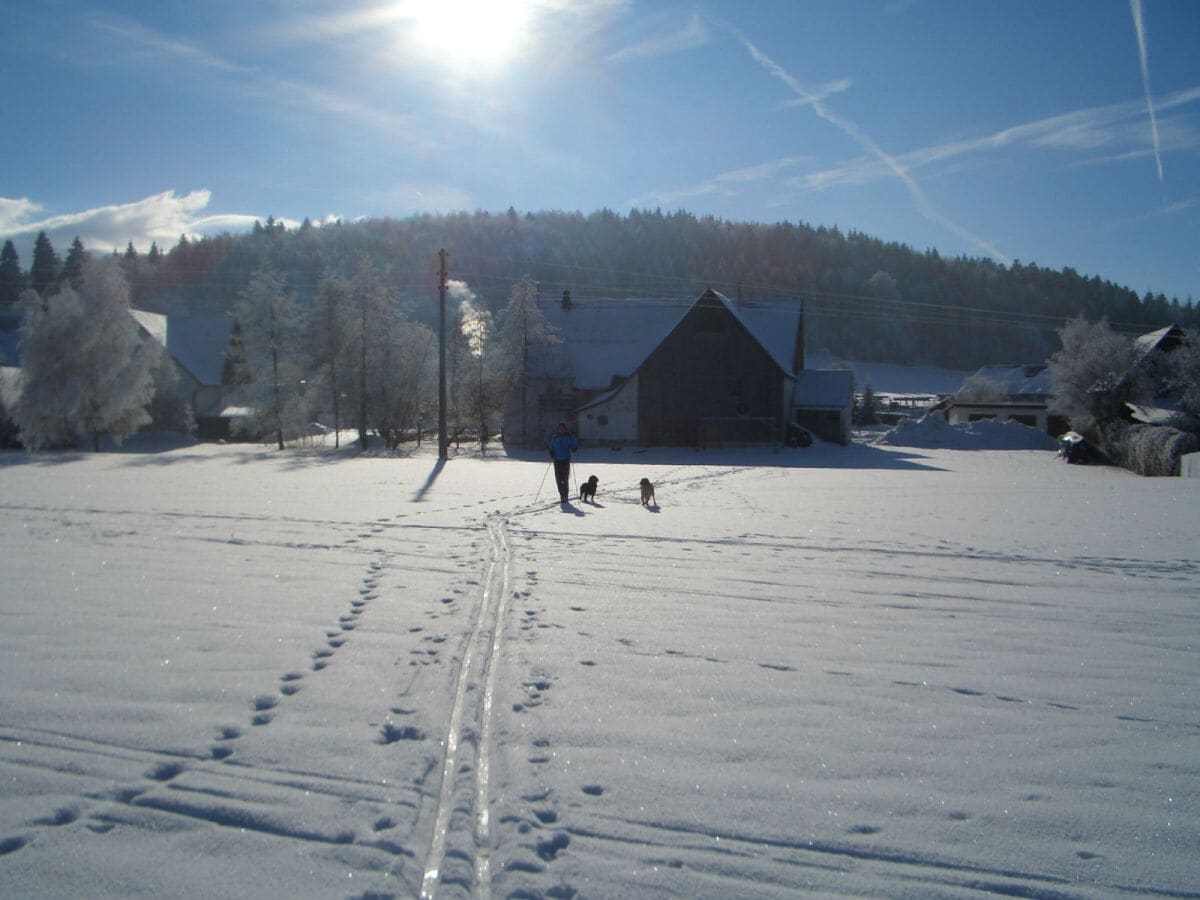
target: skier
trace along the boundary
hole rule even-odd
[[[569,491],[569,477],[573,451],[578,450],[578,442],[568,431],[565,423],[559,422],[556,428],[555,434],[550,438],[548,448],[550,457],[553,462],[556,482],[560,496],[560,502],[565,505],[568,501]]]

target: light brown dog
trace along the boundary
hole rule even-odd
[[[648,478],[642,478],[639,483],[640,485],[641,505],[648,507],[652,505],[657,506],[654,488],[652,484]]]

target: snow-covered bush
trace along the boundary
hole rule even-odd
[[[1106,426],[1103,433],[1104,452],[1121,466],[1144,476],[1174,476],[1179,474],[1181,457],[1185,454],[1200,450],[1200,436],[1170,427],[1137,424],[1129,425],[1123,422],[1114,422]]]

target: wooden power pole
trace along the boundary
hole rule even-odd
[[[446,323],[446,297],[447,283],[446,252],[444,248],[439,250],[439,356],[438,360],[439,380],[438,428],[439,434],[439,459],[444,460],[448,459],[447,408],[446,358],[447,348]]]

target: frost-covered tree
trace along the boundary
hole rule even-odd
[[[332,414],[336,448],[340,445],[339,431],[343,412],[342,399],[347,389],[346,383],[351,367],[346,357],[350,347],[352,324],[350,318],[352,291],[351,285],[343,279],[327,275],[321,281],[308,318],[308,338],[313,364],[312,381],[313,401],[317,408]]]
[[[372,389],[369,399],[368,417],[375,431],[383,437],[390,450],[396,448],[410,427],[418,425],[436,404],[437,367],[436,336],[429,326],[414,322],[397,313],[389,316],[383,321],[384,330],[370,346],[369,366]]]
[[[378,410],[381,403],[386,404],[382,382],[386,374],[387,347],[398,315],[398,311],[384,284],[363,262],[353,284],[353,295],[348,312],[349,318],[345,359],[346,393],[355,413],[361,448],[365,451],[368,447],[372,410]]]
[[[459,398],[463,414],[477,427],[481,446],[486,446],[493,422],[498,416],[502,403],[498,377],[500,356],[497,352],[492,315],[483,306],[474,302],[473,299],[462,299],[460,306],[459,325],[467,353],[461,358],[457,374],[464,383],[460,385]]]
[[[31,449],[74,444],[80,439],[90,439],[93,450],[100,450],[100,437],[107,435],[118,443],[151,420],[147,409],[154,391],[153,372],[160,362],[161,347],[142,337],[129,311],[129,290],[119,266],[108,260],[85,262],[79,291],[66,284],[48,299],[27,293],[26,316],[21,339],[23,365],[21,392],[14,414],[24,445]]]
[[[1050,358],[1049,365],[1055,392],[1054,410],[1069,419],[1076,430],[1094,433],[1109,423],[1121,419],[1126,411],[1126,403],[1144,401],[1150,393],[1147,379],[1138,364],[1133,342],[1127,337],[1113,331],[1104,320],[1093,323],[1080,316],[1068,321],[1059,331],[1062,348]]]
[[[307,420],[301,349],[303,323],[300,313],[291,296],[285,291],[283,278],[271,268],[259,268],[252,277],[248,286],[241,292],[235,305],[235,316],[240,327],[241,349],[240,371],[236,379],[240,384],[242,399],[253,412],[237,425],[239,432],[255,435],[273,434],[280,450],[284,449],[285,438],[299,434]]]
[[[497,368],[502,398],[515,396],[515,402],[519,403],[521,412],[521,440],[527,440],[529,430],[528,413],[528,376],[531,353],[535,348],[560,343],[556,330],[537,305],[537,285],[532,277],[525,275],[512,286],[509,302],[499,317],[498,345],[499,357]]]

